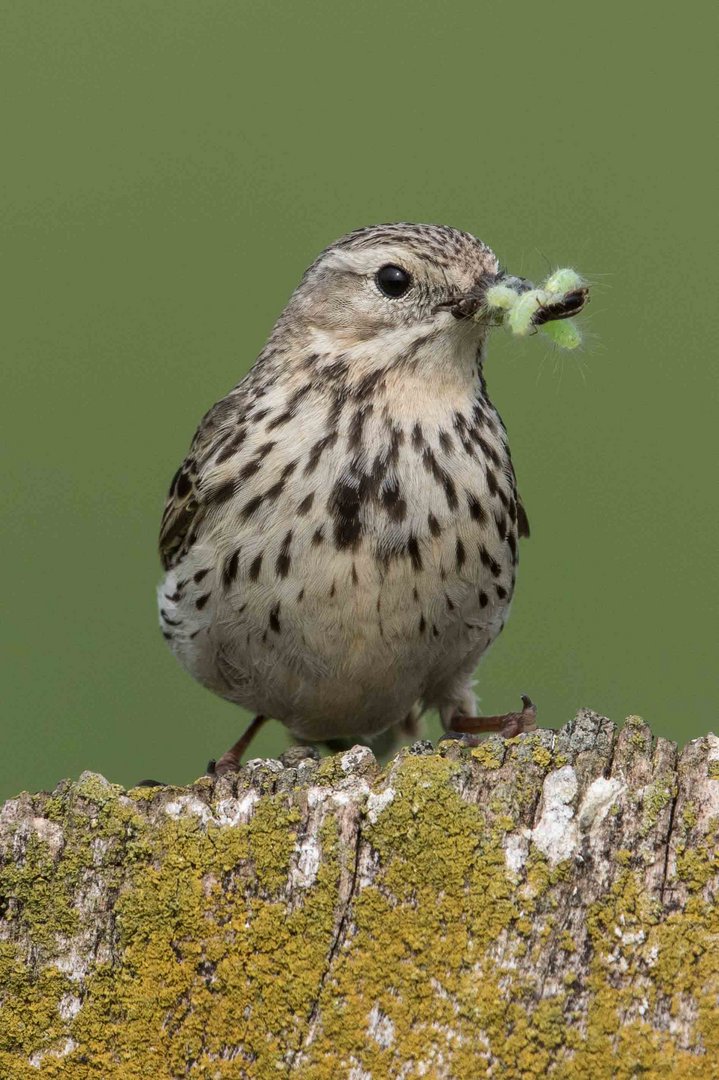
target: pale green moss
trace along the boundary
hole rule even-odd
[[[708,762],[708,775],[710,778],[719,780],[719,760],[713,760]]]

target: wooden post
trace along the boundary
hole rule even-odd
[[[49,793],[19,795],[0,810],[0,1076],[91,1078],[351,1078],[522,1078],[711,1077],[719,1075],[719,741],[711,734],[678,751],[633,717],[622,728],[586,709],[560,731],[545,730],[504,743],[495,735],[476,750],[417,742],[381,769],[366,747],[289,768],[274,760],[250,762],[237,774],[180,788],[123,789],[89,772]]]

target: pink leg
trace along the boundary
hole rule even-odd
[[[266,717],[258,715],[253,720],[245,732],[235,744],[216,761],[212,760],[208,763],[207,771],[210,775],[221,776],[228,772],[237,771],[243,756],[257,732],[266,721]]]
[[[498,732],[503,738],[511,738],[522,733],[536,730],[536,707],[528,696],[522,695],[523,709],[519,712],[510,712],[502,715],[483,717],[456,717],[451,722],[451,730],[447,733],[449,737],[456,735],[465,737],[465,742],[471,745],[476,745],[479,741],[476,737],[479,733],[492,732]]]

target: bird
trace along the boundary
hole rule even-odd
[[[202,418],[187,455],[172,479],[160,530],[160,553],[165,575],[158,589],[160,629],[179,663],[206,688],[256,714],[245,734],[209,768],[217,775],[235,770],[255,733],[268,717],[280,721],[300,743],[371,742],[387,731],[415,733],[420,715],[436,708],[446,734],[471,740],[487,730],[510,736],[536,727],[536,706],[524,695],[522,711],[478,718],[472,679],[478,662],[506,624],[515,588],[520,539],[529,536],[529,523],[518,489],[506,429],[488,394],[485,373],[486,346],[494,320],[482,307],[486,290],[501,281],[522,292],[531,284],[508,275],[489,246],[472,234],[448,226],[399,222],[356,229],[325,248],[306,270],[249,373]],[[575,296],[571,311],[542,311],[541,320],[575,314],[585,300]]]

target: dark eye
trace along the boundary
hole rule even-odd
[[[411,286],[412,278],[405,270],[395,265],[387,264],[379,269],[375,276],[376,285],[384,295],[390,298],[398,298],[404,295]]]

